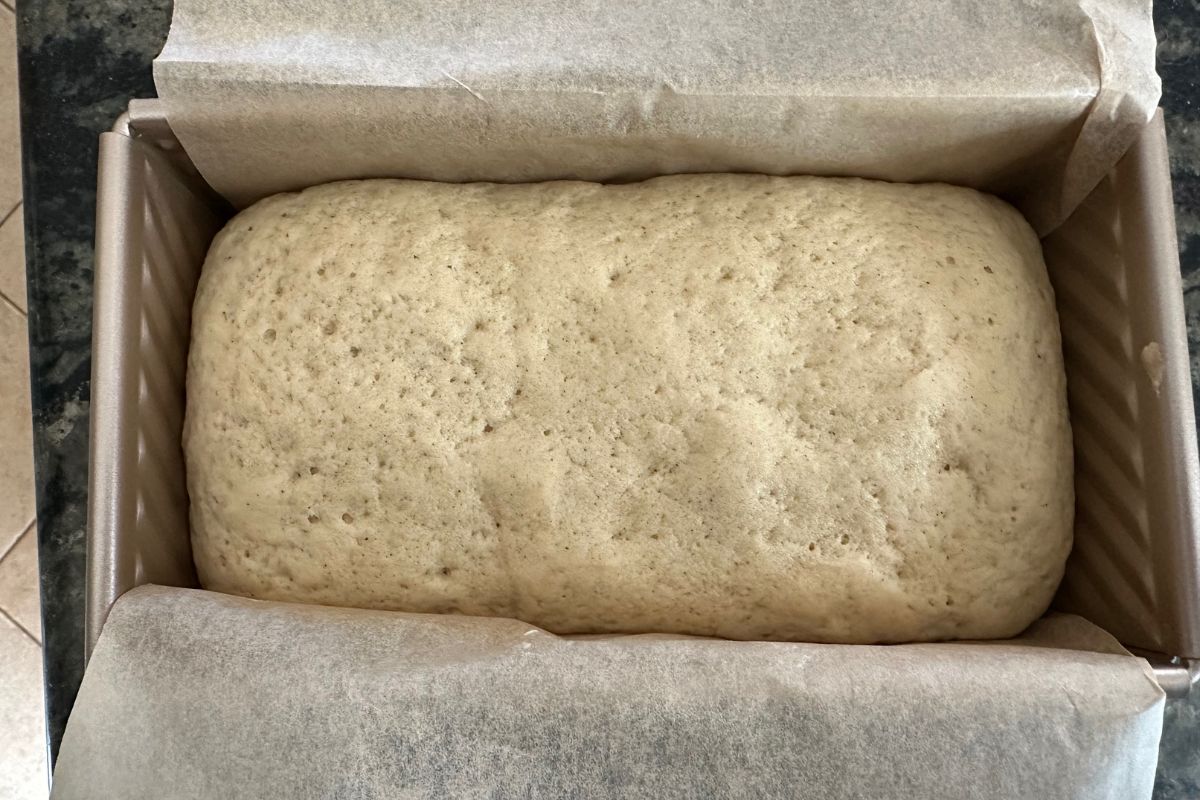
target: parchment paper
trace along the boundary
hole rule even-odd
[[[624,180],[674,172],[727,171],[855,175],[905,181],[944,180],[1000,193],[1017,203],[1042,234],[1059,224],[1117,160],[1155,108],[1160,92],[1149,0],[761,0],[752,3],[726,0],[365,0],[333,4],[322,0],[177,0],[169,40],[155,64],[155,82],[176,133],[207,180],[239,207],[268,194],[336,179],[391,176],[445,180],[529,181],[562,178]]]
[[[877,647],[735,642],[662,636],[561,638],[512,620],[414,615],[259,602],[195,590],[142,587],[122,597],[112,610],[89,666],[63,741],[51,798],[86,798],[493,798],[896,798],[928,800],[974,798],[1126,800],[1151,797],[1164,697],[1140,660],[1125,656],[1107,635],[1077,617],[1050,617],[1017,642]]]
[[[1164,702],[1144,663],[1125,654],[1106,635],[1077,618],[1050,618],[1011,643],[870,647],[730,642],[657,636],[564,639],[513,621],[397,614],[261,603],[196,591],[143,587],[117,601],[94,653],[63,741],[52,797],[193,798],[557,797],[1082,798],[1149,798]],[[828,3],[818,0],[573,0],[354,0],[177,0],[171,36],[154,70],[170,123],[205,178],[238,206],[274,192],[347,177],[397,176],[449,180],[629,179],[681,171],[848,174],[899,180],[945,180],[998,192],[1017,203],[1043,233],[1057,225],[1123,153],[1158,101],[1149,0],[887,0]]]

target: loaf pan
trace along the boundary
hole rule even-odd
[[[1200,482],[1183,305],[1164,126],[1160,111],[1121,161],[1065,224],[1043,241],[1061,318],[1075,450],[1077,507],[1074,548],[1054,607],[1084,616],[1154,662],[1160,684],[1172,696],[1186,692],[1192,683],[1189,659],[1200,658],[1200,571],[1196,525]],[[191,306],[197,277],[209,242],[232,211],[199,176],[171,132],[158,101],[134,101],[112,131],[101,135],[99,175],[92,382],[86,655],[90,655],[110,607],[123,592],[145,583],[186,587],[197,586],[191,555],[181,436]]]

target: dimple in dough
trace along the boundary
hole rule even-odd
[[[1017,211],[995,198],[964,188],[825,178],[690,174],[618,186],[573,182],[508,185],[381,180],[335,183],[266,199],[233,219],[211,245],[195,300],[184,437],[195,561],[204,587],[251,597],[422,612],[512,616],[559,633],[660,631],[734,638],[869,643],[1011,636],[1044,612],[1061,577],[1072,535],[1072,460],[1059,327],[1038,239]]]

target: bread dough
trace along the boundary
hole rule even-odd
[[[825,178],[693,174],[618,186],[576,182],[509,185],[380,180],[335,183],[266,199],[235,217],[212,243],[195,300],[185,437],[195,563],[206,588],[260,598],[423,612],[513,616],[558,633],[663,631],[734,638],[863,643],[1013,636],[1045,610],[1062,574],[1072,527],[1072,459],[1057,315],[1038,240],[1019,213],[998,199],[964,188]]]

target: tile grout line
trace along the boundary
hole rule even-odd
[[[37,520],[36,516],[15,539],[10,546],[0,556],[1,565],[27,535],[36,535],[36,526]],[[0,615],[10,621],[36,644],[41,648],[42,642],[28,630],[2,606],[0,606]],[[37,586],[40,594],[40,575],[38,575]],[[37,562],[35,557],[35,572],[37,568]]]
[[[15,213],[21,206],[23,202],[23,198],[15,203],[13,207],[0,218],[0,226],[3,226]],[[1,4],[4,0],[0,0]]]
[[[36,645],[42,649],[42,643],[4,608],[0,607],[0,617],[6,619],[16,627]]]
[[[24,537],[27,534],[36,527],[36,515],[22,530],[13,540],[11,544],[2,552],[0,552],[0,564],[14,550],[17,545]]]
[[[27,313],[23,310],[12,300],[2,292],[0,292],[0,299],[14,311],[22,317],[27,319]]]
[[[27,318],[27,312],[20,307],[15,301],[7,296],[4,292],[0,291],[0,300],[4,301],[15,311],[23,317]],[[0,228],[2,228],[16,213],[21,207],[24,199],[18,201],[3,217],[0,217]],[[4,4],[4,0],[0,0],[0,5]]]

